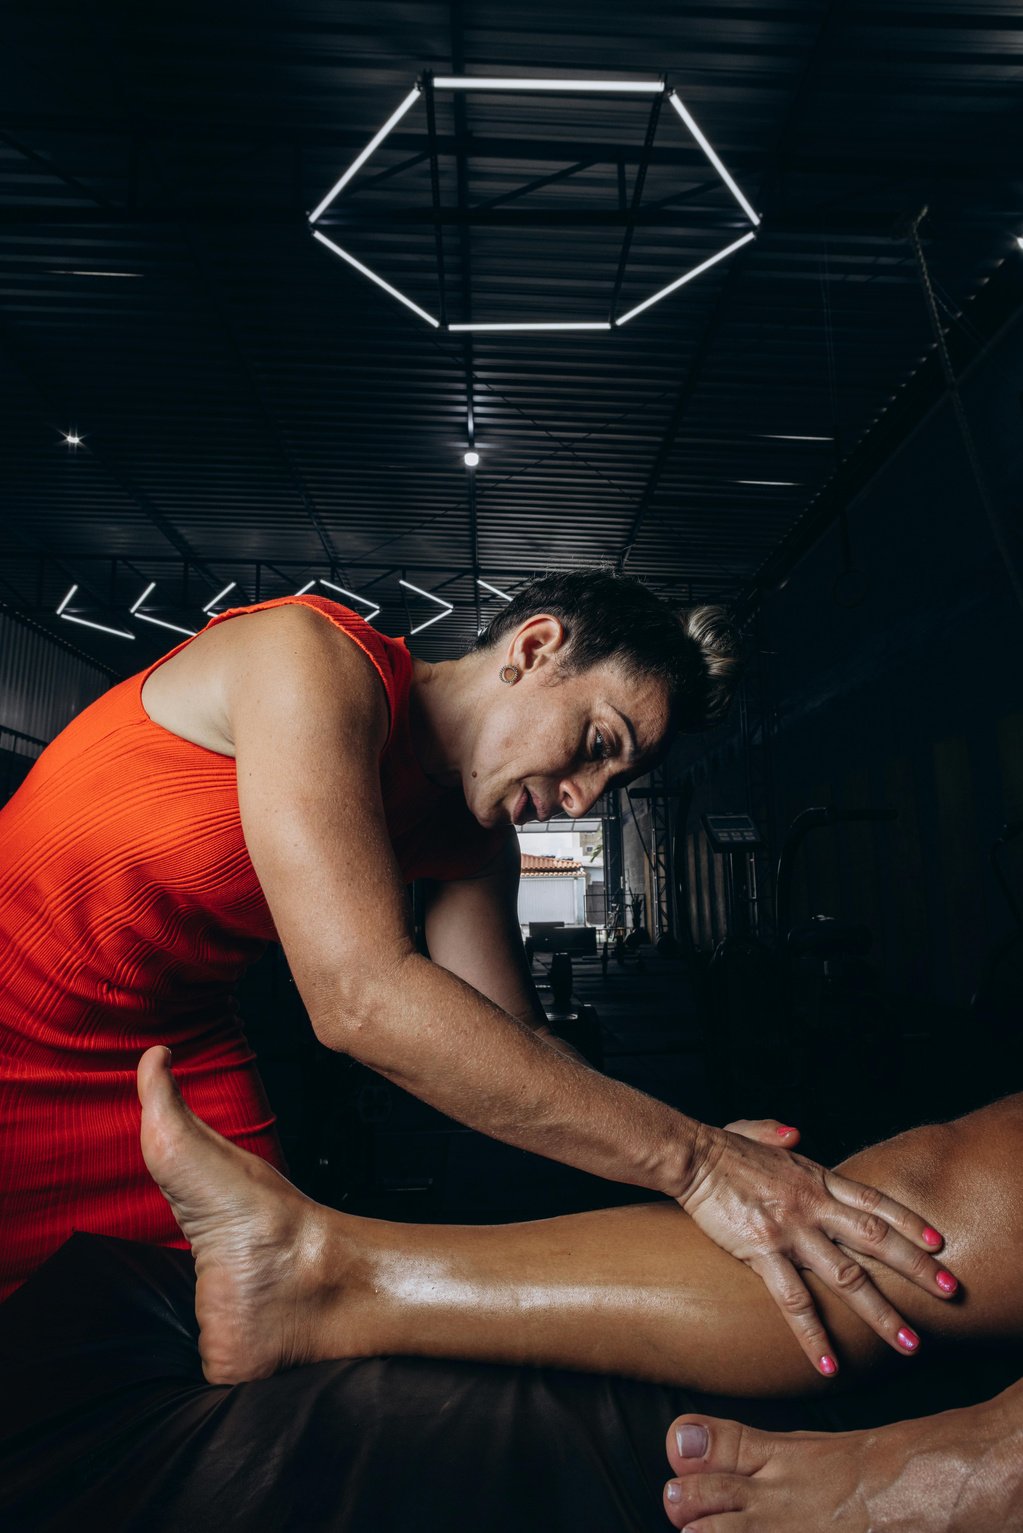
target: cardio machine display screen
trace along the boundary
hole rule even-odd
[[[762,844],[762,838],[753,821],[748,815],[732,813],[708,813],[701,817],[713,850],[720,852],[727,852],[758,847]]]

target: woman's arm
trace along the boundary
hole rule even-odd
[[[722,1246],[752,1266],[769,1287],[808,1356],[817,1363],[829,1344],[797,1267],[814,1270],[894,1346],[901,1321],[857,1267],[831,1242],[840,1239],[856,1252],[883,1252],[885,1262],[936,1294],[940,1292],[919,1216],[868,1188],[832,1178],[819,1167],[700,1124],[550,1048],[532,1029],[414,950],[402,881],[389,838],[380,794],[378,761],[387,732],[387,709],[380,681],[366,655],[315,614],[297,606],[248,617],[243,638],[222,652],[224,705],[236,759],[241,818],[248,850],[315,1031],[323,1042],[358,1059],[439,1110],[494,1137],[612,1180],[639,1185],[678,1199]]]
[[[509,827],[506,844],[491,864],[474,877],[431,884],[427,890],[425,928],[430,960],[461,979],[562,1052],[584,1064],[581,1055],[551,1030],[526,959],[517,913],[517,901],[521,860],[516,836]]]

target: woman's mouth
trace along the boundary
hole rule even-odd
[[[536,806],[528,790],[524,786],[512,812],[512,824],[518,826],[537,818]]]

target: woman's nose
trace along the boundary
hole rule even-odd
[[[600,785],[585,784],[578,779],[567,779],[562,783],[561,794],[561,802],[564,812],[572,818],[579,818],[586,814],[600,795]]]

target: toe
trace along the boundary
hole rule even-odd
[[[750,1475],[760,1470],[770,1456],[770,1439],[768,1435],[733,1421],[690,1415],[677,1417],[668,1430],[666,1442],[667,1457],[675,1474],[687,1477],[712,1473]]]
[[[701,1519],[712,1518],[718,1514],[741,1512],[746,1505],[750,1492],[750,1483],[744,1476],[708,1473],[670,1480],[664,1488],[664,1508],[672,1525],[680,1529],[705,1528]]]
[[[144,1107],[151,1103],[155,1105],[169,1094],[176,1093],[176,1084],[170,1067],[171,1049],[161,1045],[149,1047],[142,1055],[137,1065],[137,1087],[139,1098]]]

